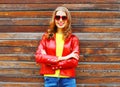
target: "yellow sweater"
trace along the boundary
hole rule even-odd
[[[62,34],[56,34],[56,56],[57,56],[61,57],[62,55],[64,43],[63,36]],[[66,76],[61,76],[60,74],[60,70],[59,69],[55,71],[55,74],[49,74],[43,76],[56,77],[68,77]]]

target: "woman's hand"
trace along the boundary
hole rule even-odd
[[[78,60],[79,59],[79,55],[74,51],[72,53],[66,56],[60,57],[58,57],[58,61],[65,60],[72,58],[74,58]]]

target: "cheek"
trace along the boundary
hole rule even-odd
[[[58,21],[55,20],[55,24],[57,27]]]
[[[69,24],[67,23],[69,22],[65,21],[65,25]]]
[[[66,20],[64,23],[64,27],[66,27],[68,24]]]
[[[55,24],[57,24],[57,21],[55,19]]]

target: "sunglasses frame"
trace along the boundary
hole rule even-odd
[[[63,16],[57,15],[54,17],[56,18],[54,19],[59,21],[61,18],[63,21],[67,20],[67,16]]]

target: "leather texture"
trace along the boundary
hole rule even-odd
[[[78,60],[74,58],[70,58],[70,59],[57,62],[58,57],[56,55],[56,44],[55,35],[53,38],[49,39],[45,38],[45,34],[44,34],[41,40],[35,55],[36,59],[36,63],[40,64],[41,65],[40,70],[40,74],[54,74],[56,69],[60,69],[60,74],[65,76],[74,77],[75,77],[75,68],[76,68],[78,64]],[[79,45],[79,40],[75,35],[71,34],[67,39],[65,39],[64,45],[63,52],[62,56],[66,56],[74,51],[79,55],[80,54]],[[42,51],[43,49],[46,53],[47,54],[43,54]]]

